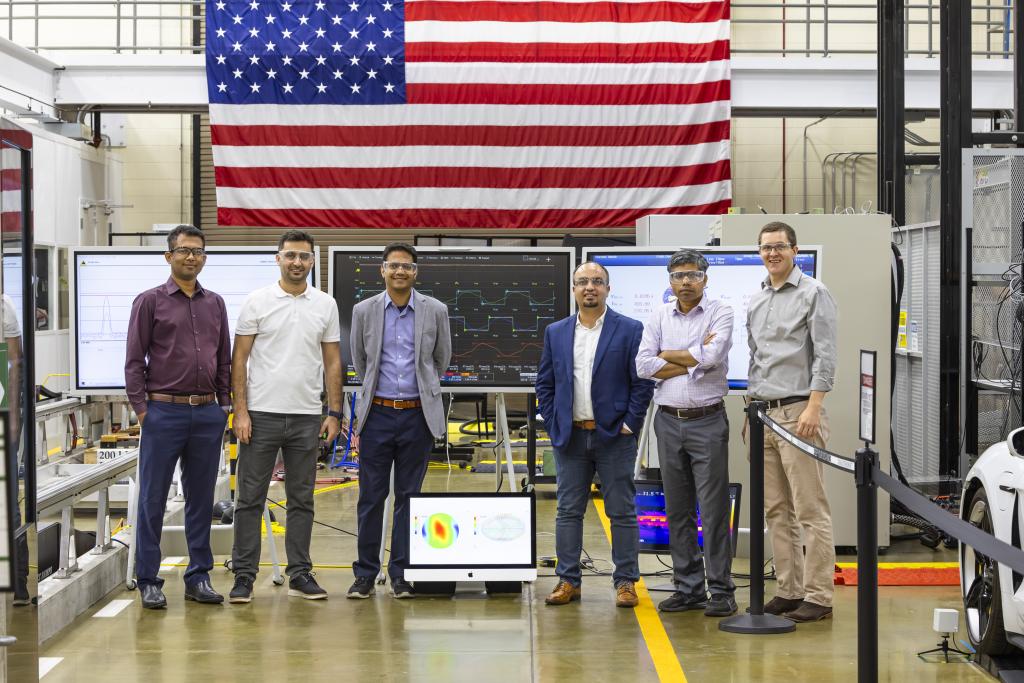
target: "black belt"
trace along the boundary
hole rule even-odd
[[[686,420],[699,418],[719,412],[724,408],[724,402],[720,402],[708,406],[693,408],[679,408],[668,406],[659,406],[662,411],[678,419]]]
[[[767,410],[769,410],[809,400],[809,396],[793,396],[774,400],[751,399],[755,401],[762,401],[767,404]]]

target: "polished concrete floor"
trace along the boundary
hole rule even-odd
[[[544,605],[543,598],[555,583],[550,568],[519,596],[427,598],[398,602],[382,591],[367,601],[345,600],[344,593],[353,578],[349,566],[355,554],[354,537],[317,525],[312,546],[318,581],[332,594],[328,601],[313,602],[287,597],[287,587],[273,586],[269,566],[260,574],[252,604],[208,606],[182,602],[181,567],[164,567],[169,605],[165,611],[141,610],[137,591],[115,590],[41,650],[45,683],[79,682],[274,681],[574,681],[601,682],[686,681],[737,682],[851,681],[856,679],[856,588],[837,587],[834,618],[777,636],[741,636],[718,631],[717,621],[697,612],[660,615],[645,595],[638,610],[617,609],[608,576],[585,577],[582,602],[556,608]],[[938,639],[930,628],[934,607],[960,608],[957,587],[883,587],[880,592],[880,680],[919,683],[934,681],[983,681],[989,677],[972,664],[924,662],[914,653],[934,646]],[[354,532],[356,487],[326,490],[317,496],[317,520]],[[430,469],[426,490],[494,490],[494,475]],[[553,555],[554,501],[553,486],[538,491],[538,555]],[[593,505],[587,514],[585,547],[600,569],[609,569],[610,547]],[[895,548],[885,561],[950,561],[952,553],[935,553],[909,541]],[[215,587],[227,594],[233,576],[218,565],[213,580]],[[663,568],[653,556],[642,556],[642,571],[655,572]],[[747,589],[736,592],[741,608],[749,602]],[[737,560],[733,571],[747,572],[746,560]],[[664,584],[666,577],[647,577],[648,585]],[[270,496],[284,496],[277,484]],[[651,593],[655,602],[668,593]]]

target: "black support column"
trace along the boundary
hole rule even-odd
[[[904,56],[905,52],[904,25],[904,0],[879,0],[877,25],[878,31],[878,98],[877,109],[878,209],[891,215],[896,225],[905,225],[905,151]]]
[[[961,282],[962,230],[962,149],[972,146],[971,129],[972,118],[971,89],[970,3],[959,0],[940,0],[940,154],[941,158],[940,337],[939,361],[940,371],[939,391],[940,407],[940,473],[945,474],[958,469],[961,426],[960,421],[959,378],[961,363],[969,358],[970,344],[961,345],[961,331],[965,322],[962,317],[961,287],[968,287],[969,282]]]

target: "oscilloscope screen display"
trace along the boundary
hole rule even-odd
[[[448,306],[452,340],[452,360],[441,382],[444,387],[514,388],[534,386],[543,347],[544,331],[548,325],[568,315],[572,252],[568,250],[524,249],[513,251],[480,250],[447,252],[418,249],[417,291],[440,300]],[[352,362],[350,338],[353,305],[385,291],[380,269],[382,248],[371,251],[334,251],[333,256],[333,294],[339,305],[342,359],[346,366],[345,384],[361,384]]]

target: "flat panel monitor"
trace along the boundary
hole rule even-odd
[[[655,554],[669,554],[671,550],[663,482],[654,480],[637,480],[635,484],[636,490],[635,499],[639,529],[640,552]],[[736,554],[739,532],[739,519],[741,500],[742,485],[738,483],[730,483],[728,487],[730,503],[729,528],[733,556]],[[703,549],[703,531],[698,507],[698,543]]]
[[[584,250],[583,259],[595,261],[608,269],[611,288],[607,304],[618,312],[646,323],[657,306],[676,301],[667,276],[667,266],[674,249],[667,248],[655,249],[626,247]],[[728,380],[730,389],[746,390],[749,364],[749,350],[747,342],[746,312],[749,299],[759,291],[767,274],[757,249],[714,248],[697,248],[709,261],[707,296],[722,299],[731,305],[734,311],[733,341],[728,360]],[[807,275],[818,277],[821,246],[801,246],[795,264]]]
[[[440,382],[447,391],[533,391],[547,325],[570,314],[571,305],[572,250],[567,248],[445,248],[418,248],[417,290],[440,300],[448,306],[453,348],[451,364]],[[385,290],[380,272],[383,247],[331,247],[329,280],[332,294],[338,303],[341,325],[341,349],[346,368],[345,384],[352,386],[362,384],[351,361],[350,335],[353,305]]]
[[[73,393],[82,395],[118,393],[124,391],[124,369],[127,333],[132,303],[139,293],[165,282],[171,274],[162,248],[93,248],[72,249],[73,268],[72,299],[72,343]],[[208,247],[207,261],[198,279],[202,286],[222,296],[226,305],[232,340],[241,305],[249,293],[280,279],[280,270],[275,260],[276,247]],[[315,267],[310,273],[310,285],[316,287]]]
[[[404,577],[411,581],[530,581],[536,580],[536,544],[535,499],[532,493],[421,493],[410,496],[409,509],[410,526],[409,563]]]

